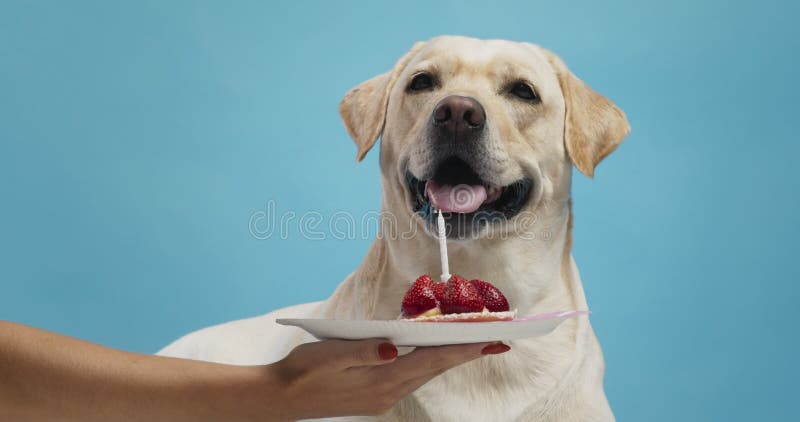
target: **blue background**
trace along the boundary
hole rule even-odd
[[[339,210],[359,215],[379,207],[377,153],[356,167],[355,148],[338,120],[337,102],[350,87],[389,68],[415,41],[446,33],[537,42],[560,54],[575,73],[626,110],[634,131],[621,148],[601,165],[594,181],[575,176],[575,254],[607,362],[606,389],[619,421],[791,420],[797,393],[798,253],[797,112],[800,37],[797,2],[663,1],[587,2],[456,2],[305,2],[95,1],[2,1],[0,10],[0,316],[128,350],[152,352],[186,332],[212,324],[264,313],[277,307],[324,298],[363,258],[369,239],[308,241],[291,224],[288,238],[259,239],[250,234],[250,219],[274,199],[277,213],[319,211],[327,218]]]

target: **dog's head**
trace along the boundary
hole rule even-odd
[[[415,45],[390,71],[362,83],[347,93],[340,105],[340,113],[348,131],[358,146],[357,160],[361,160],[381,136],[381,167],[384,178],[385,202],[392,213],[409,213],[430,232],[435,232],[432,207],[444,211],[451,238],[481,237],[490,228],[507,223],[524,210],[534,211],[545,199],[564,202],[569,195],[570,162],[590,178],[597,164],[615,149],[630,130],[623,112],[572,74],[558,57],[543,48],[531,44],[445,36]]]

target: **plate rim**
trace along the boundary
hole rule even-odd
[[[480,324],[515,323],[546,320],[583,315],[590,315],[592,312],[588,310],[566,310],[564,311],[557,311],[547,312],[516,318],[506,321],[480,321],[472,322],[462,321],[450,322],[426,321],[425,324],[446,324],[451,327],[454,324],[467,324],[471,325]],[[355,319],[319,318],[278,318],[274,321],[280,325],[289,326],[297,326],[290,321],[312,321],[316,322],[320,321],[358,323],[385,323],[418,324],[421,322],[415,321],[397,319],[393,320],[377,320]]]

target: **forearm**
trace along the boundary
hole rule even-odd
[[[18,324],[0,321],[0,419],[21,420],[79,420],[83,421],[136,420],[202,421],[207,420],[282,420],[278,383],[266,367],[241,367],[123,352],[76,339]]]

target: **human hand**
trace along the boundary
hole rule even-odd
[[[296,418],[308,418],[353,415],[377,415],[385,413],[400,400],[436,376],[451,368],[487,354],[496,354],[508,351],[510,347],[501,343],[482,343],[418,348],[406,355],[398,358],[396,346],[385,340],[372,339],[358,341],[332,340],[303,344],[295,348],[282,360],[267,367],[282,386],[279,393],[286,411],[281,413]]]

